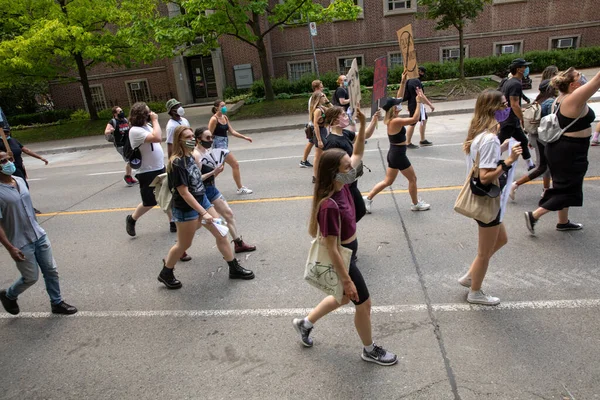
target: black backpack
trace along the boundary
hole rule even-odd
[[[503,92],[503,88],[508,79],[506,76],[504,79],[503,77],[499,84],[497,90],[501,92]]]
[[[142,156],[139,147],[133,148],[129,139],[129,132],[123,135],[124,144],[123,145],[123,155],[126,159],[131,167],[131,168],[136,170],[140,168],[142,163]]]

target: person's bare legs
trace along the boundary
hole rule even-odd
[[[136,208],[134,212],[131,215],[133,219],[133,220],[137,221],[142,216],[154,207],[152,206],[144,206],[141,202]]]
[[[427,120],[422,120],[424,121],[420,121],[420,140],[423,141],[425,140],[425,132],[426,128]]]
[[[198,227],[198,220],[191,220],[193,221],[180,222],[176,222],[177,228],[177,241],[170,250],[165,261],[166,268],[173,269],[176,263],[191,246],[195,233]]]
[[[225,163],[226,163],[231,167],[232,171],[233,178],[237,187],[237,189],[241,189],[242,187],[241,174],[239,164],[237,160],[233,154],[229,153],[226,157],[225,159]]]
[[[367,196],[368,199],[371,200],[380,192],[387,187],[393,184],[399,172],[399,170],[387,167],[386,174],[385,178],[374,186]]]
[[[320,158],[320,157],[323,152],[323,150],[315,146],[314,164],[313,167],[313,177],[316,177],[318,173],[318,165]]]
[[[314,145],[310,142],[309,141],[305,147],[303,154],[303,158],[302,161],[307,161],[311,151]],[[316,162],[315,163],[316,165]]]
[[[342,297],[342,304],[338,303],[333,296],[327,296],[308,314],[307,319],[313,324],[323,317],[341,306],[347,304],[350,300],[345,296]]]
[[[490,255],[490,260],[493,255],[505,245],[507,244],[508,240],[506,230],[503,224],[500,224],[500,229],[498,233],[498,236],[496,240],[495,246],[494,246]],[[471,264],[470,268],[467,274],[468,277],[471,277],[471,272],[474,264],[475,263]]]
[[[132,174],[132,169],[129,163],[126,163],[125,168],[125,175],[127,176],[131,176]]]
[[[476,291],[480,290],[487,271],[490,259],[494,252],[504,245],[505,243],[498,247],[497,242],[501,229],[504,229],[502,222],[500,225],[492,227],[478,227],[479,231],[478,252],[469,270],[471,278],[471,290]]]
[[[371,317],[371,299],[369,298],[364,303],[355,306],[356,309],[354,321],[357,332],[364,346],[369,346],[373,344],[372,332]]]
[[[215,238],[217,247],[220,252],[225,260],[225,261],[229,262],[234,260],[233,252],[227,238],[222,236],[221,235],[216,227],[212,224],[203,224],[199,224],[207,229],[208,229]],[[210,213],[210,207],[209,210]]]
[[[234,240],[239,238],[237,231],[235,218],[233,213],[231,209],[223,198],[219,198],[212,203],[214,207],[211,207],[211,209],[214,208],[218,214],[219,214],[224,218],[227,223],[227,227],[229,228],[229,232],[231,236]]]
[[[408,181],[408,188],[412,203],[413,204],[418,204],[418,199],[417,178],[414,169],[411,164],[411,166],[405,169],[400,171],[403,175]]]
[[[406,127],[406,129],[407,145],[413,144],[412,143],[412,139],[414,132],[415,127],[414,125],[410,125]]]

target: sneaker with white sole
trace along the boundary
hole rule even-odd
[[[430,208],[430,204],[426,203],[422,200],[419,200],[416,204],[412,204],[411,206],[411,210],[414,211],[422,211],[429,210]]]
[[[304,325],[304,319],[300,318],[294,318],[292,322],[294,327],[300,336],[302,344],[306,347],[313,347],[313,340],[309,336],[313,328],[314,327],[308,328]]]
[[[363,196],[363,199],[365,204],[366,212],[367,214],[371,214],[371,209],[373,200],[368,198],[367,196]]]
[[[486,294],[481,290],[476,291],[470,291],[467,297],[467,301],[472,304],[478,304],[483,305],[494,306],[500,304],[500,299]]]
[[[252,194],[253,192],[252,190],[244,186],[243,186],[237,190],[237,194],[240,195]]]
[[[305,161],[301,160],[299,164],[300,168],[309,168],[314,166],[307,160]]]
[[[561,224],[557,224],[556,226],[556,230],[559,231],[565,231],[580,230],[583,228],[583,224],[579,223],[573,223],[570,221],[566,222],[568,223]]]
[[[397,363],[397,356],[392,353],[387,351],[380,346],[374,345],[373,351],[368,352],[363,346],[361,357],[364,361],[371,362],[384,366],[388,366],[393,365]]]
[[[516,192],[519,186],[516,182],[513,182],[513,183],[511,186],[509,194],[510,199],[514,201],[515,199]]]
[[[525,215],[526,226],[529,231],[531,235],[535,235],[535,226],[538,220],[534,219],[533,212],[527,211],[529,212],[525,212],[524,217]]]
[[[470,276],[467,274],[464,275],[464,276],[458,279],[458,283],[463,286],[469,288],[470,288],[472,284],[472,280]]]

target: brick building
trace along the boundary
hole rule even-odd
[[[220,48],[214,50],[210,56],[180,57],[169,60],[160,60],[151,65],[135,69],[96,68],[89,72],[95,100],[100,109],[116,104],[128,105],[138,100],[164,100],[173,95],[186,104],[208,101],[221,96],[226,86],[245,87],[261,77],[261,70],[256,49],[232,37],[224,37],[219,40]],[[465,53],[467,57],[481,57],[500,54],[520,54],[527,51],[585,47],[600,45],[600,8],[596,0],[494,0],[465,30]],[[346,72],[349,66],[348,60],[357,58],[359,65],[372,66],[376,57],[387,56],[389,67],[402,63],[395,31],[412,22],[418,61],[424,62],[446,61],[459,58],[458,37],[456,30],[436,31],[434,21],[416,20],[417,0],[354,0],[364,10],[356,21],[340,21],[319,25],[314,42],[319,72],[335,71]],[[294,80],[308,72],[315,72],[308,26],[287,26],[281,29],[275,29],[267,38],[270,75]],[[51,92],[57,108],[84,108],[84,102],[80,83],[52,85]],[[326,4],[331,0],[314,0]],[[175,13],[179,11],[170,7],[169,12]]]

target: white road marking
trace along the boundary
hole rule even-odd
[[[104,175],[115,174],[119,174],[123,173],[123,170],[119,170],[121,171],[113,171],[107,172],[95,173],[87,174],[87,176],[95,176]]]
[[[48,178],[34,178],[32,179],[27,179],[28,182],[37,181],[41,181],[46,179]]]
[[[419,157],[422,159],[426,159],[440,161],[444,161],[448,162],[459,163],[464,164],[465,162],[464,160],[452,159],[441,158],[435,157]]]
[[[289,317],[307,314],[312,309],[306,308],[281,308],[279,309],[244,309],[222,310],[159,310],[137,311],[81,311],[66,318],[137,318],[160,317],[194,318],[201,317]],[[473,305],[466,303],[458,303],[436,304],[432,305],[433,310],[439,312],[459,312],[476,311],[480,312],[538,310],[557,309],[585,309],[600,308],[600,299],[581,299],[575,300],[524,301],[520,302],[504,302],[495,307]],[[378,306],[372,307],[372,314],[396,314],[427,311],[426,304],[415,304],[413,305],[400,305]],[[23,312],[16,316],[5,313],[0,313],[0,319],[9,319],[13,318],[32,319],[55,317],[60,317],[49,312]],[[354,314],[354,308],[346,307],[333,311],[334,315],[349,315]]]

